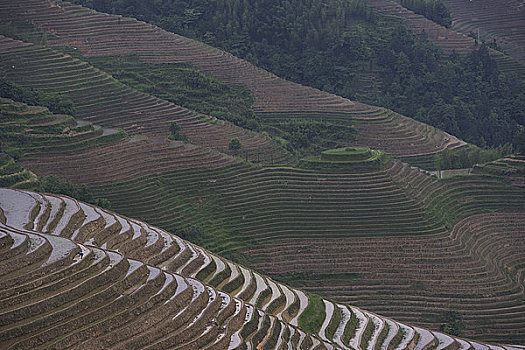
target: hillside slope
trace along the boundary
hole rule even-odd
[[[305,119],[320,118],[326,121],[334,120],[349,124],[354,124],[362,140],[359,144],[376,148],[377,128],[381,129],[382,148],[388,153],[398,156],[408,156],[424,154],[433,154],[447,148],[458,147],[465,144],[452,136],[408,118],[394,117],[391,111],[353,102],[338,96],[286,81],[249,63],[223,51],[212,48],[201,43],[163,30],[157,27],[129,18],[104,14],[65,2],[50,2],[42,0],[27,0],[19,3],[1,2],[0,6],[5,19],[13,18],[51,34],[46,40],[48,45],[74,47],[86,56],[96,56],[134,53],[147,62],[182,62],[193,66],[221,81],[231,84],[242,84],[251,91],[254,99],[254,111],[262,118],[270,118],[275,115]],[[414,135],[414,129],[420,130]],[[404,142],[407,137],[411,142]]]
[[[236,349],[257,347],[262,349],[283,348],[331,349],[340,348],[368,349],[394,347],[399,348],[490,349],[485,345],[398,323],[353,307],[317,298],[273,281],[243,267],[222,259],[173,235],[142,222],[114,214],[65,197],[0,188],[0,238],[3,270],[0,278],[3,327],[2,336],[4,348],[35,346],[59,348],[69,347],[162,348],[181,348]],[[296,327],[306,327],[305,317],[314,302],[324,311],[314,311],[306,320],[314,324],[315,337],[311,337]],[[512,349],[512,347],[489,346],[493,349]],[[215,288],[233,290],[230,295]],[[17,268],[22,265],[27,266],[22,271]]]
[[[514,0],[500,1],[496,4],[493,2],[485,0],[472,1],[444,0],[444,2],[451,12],[452,18],[452,28],[457,31],[468,35],[470,33],[477,35],[479,30],[480,38],[484,38],[488,42],[495,40],[500,47],[508,54],[523,62],[525,61],[525,10],[523,7],[523,2]]]

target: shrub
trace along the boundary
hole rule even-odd
[[[183,133],[181,131],[180,127],[175,120],[170,125],[169,129],[171,133],[169,137],[169,139],[174,140],[187,141],[187,136]]]
[[[239,151],[242,147],[241,143],[240,142],[237,138],[232,138],[229,144],[229,148],[230,150],[235,152]]]

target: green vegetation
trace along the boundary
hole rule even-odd
[[[457,336],[462,336],[463,332],[464,326],[461,315],[457,312],[453,311],[447,311],[443,316],[444,320],[440,327],[441,331],[447,334]]]
[[[238,152],[242,147],[242,146],[240,142],[237,138],[233,138],[229,143],[229,149],[234,152]]]
[[[31,188],[35,180],[31,173],[25,169],[24,169],[22,165],[16,161],[6,153],[0,152],[0,187],[27,187]]]
[[[309,300],[308,306],[299,317],[299,324],[302,329],[307,332],[312,333],[317,333],[322,325],[326,316],[325,306],[323,300],[318,296],[313,294],[307,293]]]
[[[78,123],[71,115],[53,114],[45,107],[31,106],[5,98],[0,98],[0,143],[2,147],[2,151],[7,153],[17,160],[28,155],[32,155],[47,151],[73,150],[87,147],[92,145],[112,142],[123,138],[127,136],[125,132],[121,130],[112,132],[107,135],[103,135],[103,131],[101,127],[95,128],[91,123]]]
[[[377,339],[376,344],[374,350],[379,350],[381,349],[381,345],[383,344],[389,332],[390,327],[388,323],[385,322],[384,326]]]
[[[416,13],[420,14],[433,21],[443,26],[450,27],[452,23],[451,15],[449,10],[441,0],[402,0],[401,3],[404,7],[414,11]]]
[[[95,197],[92,191],[88,186],[75,184],[68,181],[64,181],[53,175],[39,178],[38,182],[35,188],[36,191],[49,193],[62,194],[67,195],[76,199],[96,205],[107,209],[111,209],[111,204],[108,199]]]
[[[201,0],[160,0],[154,3],[141,3],[112,0],[76,0],[76,2],[106,12],[132,16],[156,24],[165,29],[204,41],[248,60],[284,78],[363,102],[390,108],[400,113],[440,128],[458,137],[482,147],[500,145],[511,141],[519,125],[525,125],[525,83],[516,77],[502,74],[484,45],[467,56],[445,55],[421,38],[416,37],[401,23],[390,17],[384,17],[370,11],[363,0],[341,1],[336,0],[303,2],[296,0],[288,0],[277,3],[267,0],[227,2],[223,1],[209,2]],[[429,4],[429,11],[443,18],[447,18],[437,1],[419,0],[413,4]]]
[[[370,320],[367,324],[367,325],[362,335],[361,341],[361,345],[360,343],[362,349],[366,349],[368,348],[368,344],[371,337],[372,336],[375,329],[375,327],[374,323]]]
[[[340,123],[302,119],[288,118],[286,119],[266,122],[271,125],[264,129],[271,134],[282,138],[287,141],[286,146],[289,151],[293,153],[306,154],[317,154],[324,149],[343,146],[341,141],[354,140],[357,131],[351,126]]]
[[[391,350],[397,348],[397,347],[401,342],[403,338],[405,333],[404,329],[400,327],[397,333],[391,341],[389,346],[388,349]]]
[[[516,135],[513,141],[513,143],[518,153],[525,154],[525,128],[522,128]]]
[[[351,172],[353,173],[378,171],[384,167],[389,163],[391,158],[385,155],[383,152],[366,148],[355,148],[347,147],[339,149],[331,150],[322,152],[320,157],[308,157],[300,160],[296,167],[300,168],[340,172]]]
[[[251,107],[253,102],[250,92],[241,86],[224,84],[206,75],[200,71],[184,64],[174,63],[154,64],[141,62],[136,55],[120,55],[118,56],[109,56],[88,58],[89,63],[108,73],[121,82],[133,88],[198,112],[229,121],[239,126],[254,130],[258,129],[259,126]]]
[[[468,145],[464,147],[458,148],[452,150],[446,149],[436,156],[436,167],[438,170],[447,169],[457,169],[473,167],[475,164],[488,162],[513,153],[512,145],[507,143],[507,144],[494,148],[483,149],[473,145]]]
[[[359,321],[356,316],[354,312],[351,312],[351,316],[349,321],[347,323],[343,332],[342,340],[345,345],[349,345],[349,342],[351,338],[355,333],[355,331],[359,325]]]
[[[187,141],[187,136],[183,133],[181,131],[180,127],[175,120],[170,125],[170,134],[169,139],[174,140]]]
[[[45,92],[38,89],[35,89],[23,87],[15,83],[8,81],[5,77],[0,77],[0,97],[7,98],[34,106],[44,106],[54,113],[74,115],[75,110],[73,102],[70,98],[49,92]]]
[[[339,307],[335,306],[333,314],[331,319],[325,331],[325,334],[328,339],[333,339],[334,334],[341,321],[342,315],[341,309]]]

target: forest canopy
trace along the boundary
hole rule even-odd
[[[155,24],[167,30],[200,40],[248,60],[284,78],[366,103],[383,106],[437,127],[480,146],[496,146],[512,141],[520,125],[525,124],[525,84],[517,77],[502,74],[484,44],[468,56],[447,55],[434,47],[423,36],[415,36],[398,20],[371,12],[364,0],[311,0],[307,1],[289,0],[276,1],[218,0],[213,1],[193,0],[156,0],[147,2],[136,0],[76,0],[75,2],[106,12],[132,16]],[[444,19],[447,13],[436,1],[411,1],[415,4],[429,4],[427,11],[438,11]]]

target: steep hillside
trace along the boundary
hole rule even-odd
[[[222,259],[173,235],[142,222],[114,214],[65,197],[6,189],[0,189],[0,253],[2,257],[1,296],[3,327],[1,331],[4,348],[44,347],[63,348],[67,347],[164,348],[236,349],[257,348],[269,349],[280,348],[333,349],[415,348],[490,349],[486,345],[399,323],[344,304],[338,304],[277,283],[243,267]],[[512,347],[490,346],[491,349],[512,349]],[[308,335],[302,330],[310,330],[315,336]],[[27,266],[22,271],[17,268],[22,265]],[[229,294],[217,289],[229,290]]]
[[[171,62],[186,63],[219,80],[229,84],[242,84],[251,91],[254,99],[254,110],[263,121],[276,115],[310,120],[318,118],[343,124],[356,124],[360,137],[365,140],[360,144],[365,146],[378,147],[374,144],[364,144],[369,140],[375,139],[377,126],[383,130],[381,137],[384,142],[383,149],[388,153],[399,156],[436,153],[448,147],[457,147],[464,144],[452,136],[430,127],[420,126],[421,134],[415,135],[409,143],[403,143],[404,135],[413,135],[414,126],[421,124],[408,118],[393,118],[390,111],[353,102],[335,95],[286,81],[229,54],[197,42],[132,19],[98,13],[78,6],[60,2],[51,4],[42,0],[29,0],[22,2],[0,4],[6,16],[31,23],[37,28],[52,34],[45,39],[48,45],[74,47],[86,56],[96,56],[134,53],[146,62]],[[131,126],[138,122],[127,114],[127,125]],[[80,96],[80,109],[84,105],[83,101],[84,97]],[[9,56],[23,55],[17,51]],[[100,112],[100,108],[86,113]],[[8,74],[14,75],[13,71],[6,70]],[[26,84],[32,84],[29,76]],[[153,125],[161,127],[160,121]]]
[[[447,0],[443,1],[451,11],[452,19],[452,28],[447,28],[432,21],[419,14],[417,14],[401,5],[402,0],[369,0],[370,7],[382,13],[403,19],[413,32],[424,36],[435,45],[445,51],[466,54],[485,41],[492,44],[495,39],[506,54],[494,50],[490,51],[498,63],[500,71],[510,74],[517,74],[522,80],[525,75],[525,65],[523,61],[523,16],[521,6],[512,1],[497,2],[497,6],[491,1],[473,1]],[[480,42],[478,42],[478,29]]]
[[[394,163],[381,171],[358,173],[347,170],[343,173],[287,168],[257,168],[241,164],[213,169],[190,169],[183,171],[169,171],[121,182],[104,167],[82,170],[80,164],[72,159],[54,164],[50,157],[39,162],[23,162],[40,175],[57,172],[68,180],[91,185],[97,194],[106,196],[119,212],[144,219],[181,235],[224,256],[229,256],[267,273],[275,278],[316,292],[342,302],[349,302],[406,321],[438,329],[443,322],[444,313],[449,309],[460,313],[465,323],[464,334],[489,339],[522,341],[523,333],[510,323],[491,324],[491,319],[484,316],[489,313],[505,314],[504,309],[512,308],[515,317],[523,317],[522,291],[518,272],[509,279],[482,253],[464,246],[463,237],[456,238],[455,224],[476,214],[482,218],[495,209],[516,225],[523,223],[521,214],[525,208],[525,192],[491,176],[467,176],[438,181],[434,178],[400,163]],[[493,220],[492,230],[505,228],[503,221]],[[502,244],[503,240],[491,237],[487,242]],[[477,233],[467,229],[463,235],[476,237]],[[487,327],[494,328],[494,334],[482,332]],[[508,252],[518,260],[521,254]],[[472,312],[472,303],[477,303],[476,312]],[[451,307],[443,308],[443,300]],[[488,287],[492,292],[481,293]],[[472,270],[478,271],[474,280]]]
[[[483,341],[524,342],[523,255],[524,187],[514,186],[503,171],[439,180],[393,157],[431,170],[437,157],[466,144],[452,135],[384,108],[362,104],[309,87],[289,82],[234,56],[135,19],[101,13],[60,1],[0,1],[0,17],[15,36],[35,44],[0,36],[0,66],[7,81],[68,97],[75,103],[75,117],[105,128],[123,128],[131,137],[79,147],[57,147],[75,125],[70,117],[49,116],[50,125],[59,124],[48,148],[29,144],[19,162],[39,176],[54,174],[78,184],[86,184],[99,196],[108,198],[118,212],[138,220],[117,216],[69,198],[3,190],[0,200],[19,198],[29,219],[15,228],[56,234],[123,262],[115,272],[116,290],[153,294],[154,303],[179,275],[190,286],[192,277],[210,286],[195,283],[193,295],[200,304],[192,314],[163,314],[166,320],[174,316],[189,326],[172,325],[169,335],[146,329],[149,346],[170,346],[181,330],[188,328],[188,335],[203,334],[192,346],[198,348],[206,344],[220,348],[231,334],[235,344],[247,349],[262,341],[265,348],[277,348],[279,344],[308,348],[327,347],[382,349],[487,349],[484,345],[456,340],[437,332],[441,329],[470,336]],[[157,74],[191,66],[196,80],[241,85],[250,91],[256,120],[271,136],[177,105],[171,99],[178,92],[147,81],[157,66]],[[287,136],[309,144],[311,133],[328,133],[339,128],[342,133],[330,140],[342,148],[292,164],[293,155],[285,149]],[[13,306],[6,314],[17,322],[37,324],[43,337],[38,339],[16,333],[16,324],[4,327],[11,340],[41,345],[63,340],[46,338],[46,329],[61,329],[32,318],[24,322]],[[116,348],[147,346],[123,329],[102,335],[106,340],[118,333]],[[9,114],[8,123],[13,124],[16,138],[35,138],[24,117],[13,123],[24,111]],[[64,345],[88,341],[91,320],[81,320],[81,335],[64,335]],[[370,147],[369,158],[339,159],[337,153],[358,153],[354,147]],[[400,324],[344,303],[348,302],[417,326]],[[128,258],[149,265],[126,276],[120,274],[133,265]],[[95,126],[71,132],[74,137],[90,132],[95,140],[100,132]],[[204,316],[219,311],[216,325],[201,323]],[[137,220],[147,221],[189,240],[183,240]],[[25,308],[30,292],[21,297],[9,295]],[[334,299],[326,299],[298,290],[298,286]],[[448,117],[449,107],[435,109],[435,114]],[[239,152],[230,146],[236,138],[242,146]],[[174,130],[189,140],[173,140]],[[23,240],[6,238],[7,246]],[[39,108],[23,106],[30,115]],[[249,268],[267,272],[274,280]],[[201,98],[212,105],[214,96]],[[4,165],[11,170],[11,158]]]
[[[518,59],[523,62],[525,61],[525,10],[522,2],[514,0],[501,1],[496,4],[494,2],[483,0],[472,2],[453,0],[442,0],[451,11],[452,19],[452,28],[457,31],[466,34],[472,34],[477,37],[479,29],[479,36],[488,42],[494,41],[508,54]]]
[[[397,112],[422,121],[479,146],[497,146],[511,141],[518,128],[516,123],[523,124],[523,114],[519,117],[506,107],[523,99],[517,91],[524,91],[523,82],[524,65],[500,52],[492,51],[490,56],[485,53],[485,46],[462,34],[441,26],[400,6],[399,1],[317,0],[306,2],[299,0],[285,0],[278,3],[264,0],[223,2],[208,2],[200,0],[159,0],[154,3],[136,3],[129,1],[103,0],[76,0],[74,1],[107,13],[114,13],[139,18],[169,31],[200,40],[234,54],[287,79],[358,101],[390,108]],[[406,0],[401,3],[430,4],[435,0]],[[480,48],[484,63],[479,65]],[[487,132],[487,124],[494,133]]]

